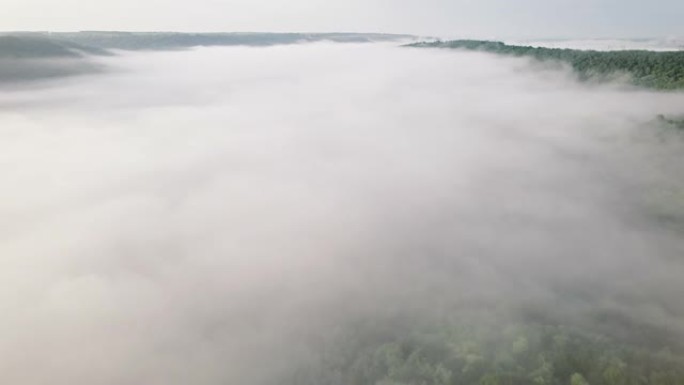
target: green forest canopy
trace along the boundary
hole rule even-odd
[[[624,343],[603,335],[561,326],[531,323],[519,324],[478,324],[455,322],[445,323],[407,333],[383,333],[376,330],[352,333],[341,338],[327,351],[320,353],[321,361],[319,365],[305,368],[294,374],[285,384],[290,385],[559,385],[684,385],[684,359],[665,348],[653,350]]]
[[[553,60],[569,64],[583,79],[608,77],[617,74],[628,74],[635,85],[662,90],[684,89],[684,51],[661,52],[641,50],[611,51],[597,51],[509,45],[495,41],[465,40],[447,41],[422,42],[408,45],[412,47],[428,47],[473,50],[520,57],[529,57],[544,61]]]

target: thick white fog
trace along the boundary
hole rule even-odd
[[[598,311],[612,312],[658,329],[671,339],[684,339],[684,301],[682,223],[684,216],[682,135],[657,126],[656,115],[682,114],[684,94],[641,91],[625,85],[581,84],[565,69],[479,53],[403,48],[379,44],[308,44],[262,48],[212,48],[160,53],[125,53],[99,60],[110,72],[0,91],[0,256],[0,383],[25,385],[120,384],[265,384],[307,359],[313,346],[352,319],[382,318],[394,314],[426,314],[435,309],[458,308],[465,316],[490,305],[499,315],[514,317],[525,309],[601,329],[587,314]]]

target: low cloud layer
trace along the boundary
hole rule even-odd
[[[651,93],[620,85],[599,86],[577,83],[570,72],[529,62],[477,53],[403,48],[380,44],[360,45],[310,44],[263,48],[211,48],[180,52],[126,54],[93,59],[111,72],[0,93],[0,167],[4,183],[0,194],[2,267],[0,271],[0,382],[19,384],[265,384],[306,360],[307,350],[352,320],[423,314],[443,309],[510,317],[538,316],[621,334],[621,328],[633,323],[657,330],[674,350],[684,347],[683,257],[682,133],[657,126],[656,115],[682,114],[683,93]]]

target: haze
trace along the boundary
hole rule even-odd
[[[466,318],[503,322],[541,313],[545,318],[639,343],[628,324],[655,330],[662,340],[652,342],[679,352],[684,348],[684,299],[682,224],[682,136],[654,124],[655,115],[681,113],[684,94],[643,91],[621,83],[580,83],[567,68],[486,54],[404,48],[392,43],[362,44],[315,43],[272,47],[199,48],[186,51],[127,53],[91,59],[107,72],[15,86],[0,91],[0,213],[2,267],[0,271],[0,382],[7,384],[165,384],[279,384],[298,368],[311,366],[338,332],[355,323],[408,319],[415,325],[438,318],[449,309]]]
[[[121,0],[117,1],[97,0],[84,2],[77,0],[5,0],[0,18],[0,30],[49,30],[54,31],[97,30],[170,31],[202,31],[337,32],[388,32],[447,37],[494,38],[595,38],[680,37],[684,36],[681,19],[684,14],[684,3],[678,0],[659,0],[655,1],[635,0],[616,1],[612,0],[521,0],[517,1],[497,0],[403,0],[399,1],[375,0],[351,0],[336,2],[313,0],[197,0],[192,2],[179,0]]]

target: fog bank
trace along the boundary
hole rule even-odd
[[[658,331],[657,347],[684,348],[683,244],[684,197],[681,133],[657,126],[656,116],[682,114],[684,93],[652,93],[617,84],[599,86],[578,83],[569,71],[489,54],[401,48],[382,44],[313,44],[259,48],[209,48],[180,52],[138,53],[92,59],[112,70],[108,73],[0,92],[0,213],[0,307],[0,382],[11,384],[266,384],[306,361],[311,349],[354,320],[435,317],[452,310],[469,317],[539,317],[608,332],[630,341],[632,324]]]

